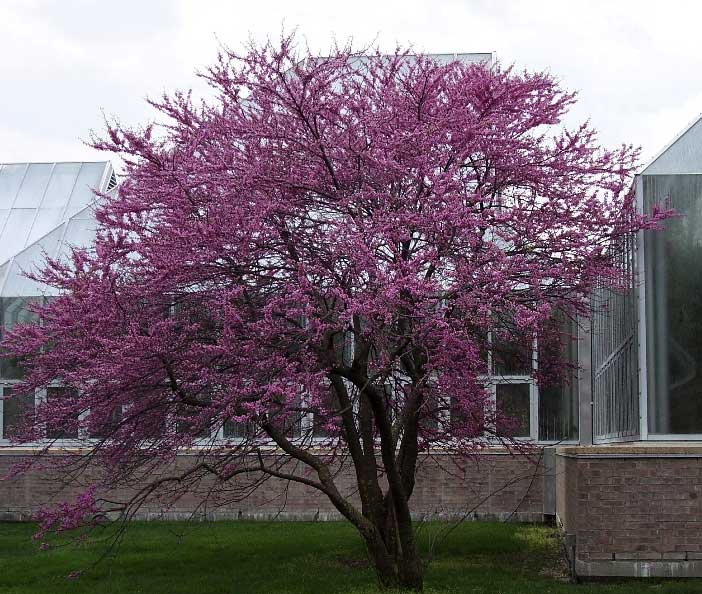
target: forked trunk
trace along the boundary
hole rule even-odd
[[[392,590],[400,589],[420,592],[423,588],[423,568],[413,540],[408,542],[392,537],[388,543],[377,537],[372,537],[366,540],[370,560],[373,564],[380,586],[385,589]]]

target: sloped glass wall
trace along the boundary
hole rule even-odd
[[[70,246],[87,247],[92,243],[97,225],[92,208],[95,198],[94,190],[105,191],[112,179],[112,168],[108,162],[37,163],[0,164],[0,336],[18,324],[35,322],[37,317],[29,310],[32,304],[41,302],[52,295],[50,288],[26,277],[25,273],[30,272],[41,266],[46,256],[60,258],[69,252]],[[24,377],[21,362],[3,357],[0,361],[0,440],[8,439],[22,416],[36,407],[42,395],[17,393],[16,383]]]

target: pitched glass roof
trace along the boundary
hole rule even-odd
[[[677,174],[697,174],[702,173],[702,114],[690,124],[647,165],[641,172],[644,175]]]
[[[65,162],[61,163],[26,163],[0,164],[0,296],[29,296],[50,294],[49,289],[24,277],[23,273],[42,263],[44,255],[56,257],[68,252],[68,246],[87,247],[94,237],[96,225],[91,206],[95,199],[94,190],[105,191],[114,185],[114,175],[110,162]]]

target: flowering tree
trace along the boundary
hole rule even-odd
[[[382,585],[421,589],[423,568],[415,543],[410,505],[420,453],[438,448],[469,456],[488,439],[509,440],[511,420],[494,408],[483,384],[487,340],[544,341],[555,310],[571,316],[585,312],[585,300],[597,278],[618,279],[616,247],[624,236],[656,222],[635,215],[629,189],[637,152],[630,147],[603,151],[589,126],[563,132],[556,126],[575,100],[548,75],[459,62],[440,64],[423,55],[364,56],[342,48],[323,60],[296,53],[292,37],[275,46],[252,47],[243,57],[226,51],[204,75],[218,95],[215,102],[199,105],[180,92],[153,103],[169,123],[135,130],[114,124],[95,146],[122,154],[127,169],[116,196],[102,196],[96,213],[101,227],[92,250],[74,250],[71,262],[50,261],[37,277],[62,294],[37,311],[43,323],[14,330],[4,344],[27,368],[24,390],[43,388],[58,380],[69,389],[43,404],[18,434],[17,440],[37,440],[46,425],[92,441],[87,460],[102,473],[76,503],[47,516],[47,526],[61,517],[65,529],[99,513],[119,512],[128,517],[149,498],[178,495],[206,482],[211,498],[243,496],[268,477],[297,482],[322,492],[362,536]],[[358,485],[353,498],[339,489],[335,473],[341,463],[351,464]],[[188,467],[173,463],[182,447],[197,445]],[[97,494],[123,485],[133,486],[122,500]],[[542,369],[565,366],[554,349]]]

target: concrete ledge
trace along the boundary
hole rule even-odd
[[[591,561],[575,560],[575,570],[578,577],[583,578],[619,577],[646,578],[650,577],[673,578],[702,577],[702,560],[677,561],[673,560],[665,561],[639,561],[635,560],[601,561]]]
[[[185,510],[159,511],[141,510],[132,517],[136,520],[143,521],[212,521],[227,520],[312,522],[345,521],[342,515],[335,511],[314,510],[306,511],[273,511],[225,510],[195,513]],[[473,521],[487,521],[537,523],[543,522],[543,514],[532,512],[522,512],[474,513],[467,515],[459,513],[442,512],[438,513],[412,513],[413,520],[417,522],[442,521],[450,522],[460,520],[468,522]],[[34,520],[32,513],[27,511],[0,511],[0,522],[29,522]]]
[[[482,457],[495,455],[515,457],[534,462],[540,460],[544,448],[550,448],[554,446],[528,442],[524,442],[518,447],[511,448],[501,445],[488,445],[466,453],[460,457],[469,460],[478,460]],[[86,446],[76,446],[56,445],[45,451],[43,444],[14,446],[0,443],[0,456],[34,456],[44,458],[51,456],[86,455],[92,452],[93,448]],[[204,453],[214,456],[220,455],[228,449],[225,441],[200,447],[181,448],[178,452],[178,456],[200,456]],[[456,457],[456,453],[452,450],[444,448],[429,450],[430,456],[437,456]],[[261,449],[263,455],[280,455],[282,450],[274,446],[264,445]],[[308,448],[312,453],[321,453],[328,452],[329,448],[315,447]]]
[[[612,443],[606,445],[584,446],[562,446],[556,448],[556,456],[575,458],[664,458],[669,457],[698,458],[702,457],[702,442],[686,443],[675,443],[648,441],[643,442]]]

